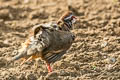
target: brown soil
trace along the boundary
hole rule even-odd
[[[19,65],[21,61],[17,61],[14,63],[9,64],[7,60],[7,59],[12,57],[16,55],[15,50],[19,49],[22,42],[24,42],[29,33],[30,28],[34,25],[36,24],[48,22],[52,21],[56,21],[63,13],[67,11],[68,7],[67,6],[67,0],[0,0],[0,80],[120,80],[120,0],[72,0],[72,6],[75,10],[74,11],[79,20],[77,22],[73,31],[77,36],[76,40],[75,41],[70,49],[67,54],[62,57],[61,60],[56,62],[57,63],[52,64],[53,71],[52,73],[48,73],[44,61],[38,60],[37,63],[39,64],[36,68],[35,65],[35,61],[31,61],[21,66],[19,66]]]

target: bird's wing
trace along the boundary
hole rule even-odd
[[[72,33],[63,31],[54,31],[52,35],[53,37],[54,35],[54,37],[51,42],[51,45],[44,50],[43,53],[43,58],[46,62],[51,63],[52,63],[60,59],[60,57],[66,53],[66,52],[70,47],[74,40],[74,37]]]
[[[57,51],[57,53],[67,49],[70,48],[70,47],[73,42],[75,37],[71,32],[61,31],[55,30],[57,31],[54,31],[52,35],[53,37],[53,39],[51,39],[51,46],[48,48],[52,50],[52,48],[54,52],[52,53],[56,53]]]

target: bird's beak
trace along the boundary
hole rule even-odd
[[[71,17],[76,19],[78,19],[74,16]]]
[[[72,19],[72,23],[75,23],[78,19],[74,16],[72,16],[73,20]]]

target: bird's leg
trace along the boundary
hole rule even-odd
[[[33,56],[31,56],[24,62],[27,62],[31,60],[32,60]]]
[[[20,66],[24,64],[26,60],[25,58],[21,63]]]
[[[35,58],[39,58],[35,55],[33,55],[32,58],[33,59],[35,60],[34,66],[35,68],[36,71],[38,67],[38,59]]]
[[[32,59],[32,56],[27,59],[22,60],[24,61],[19,65],[22,65],[26,62]]]
[[[51,67],[49,63],[47,63],[48,72],[52,72],[52,71]]]
[[[35,62],[34,65],[36,71],[38,68],[38,62],[35,58]]]

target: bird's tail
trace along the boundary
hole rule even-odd
[[[21,52],[21,54],[19,54],[15,56],[10,60],[13,61],[14,61],[19,59],[23,57],[24,56]]]
[[[14,56],[11,60],[12,61],[19,60],[21,58],[25,57],[27,54],[27,49],[23,49],[19,51],[18,50],[18,55]]]

